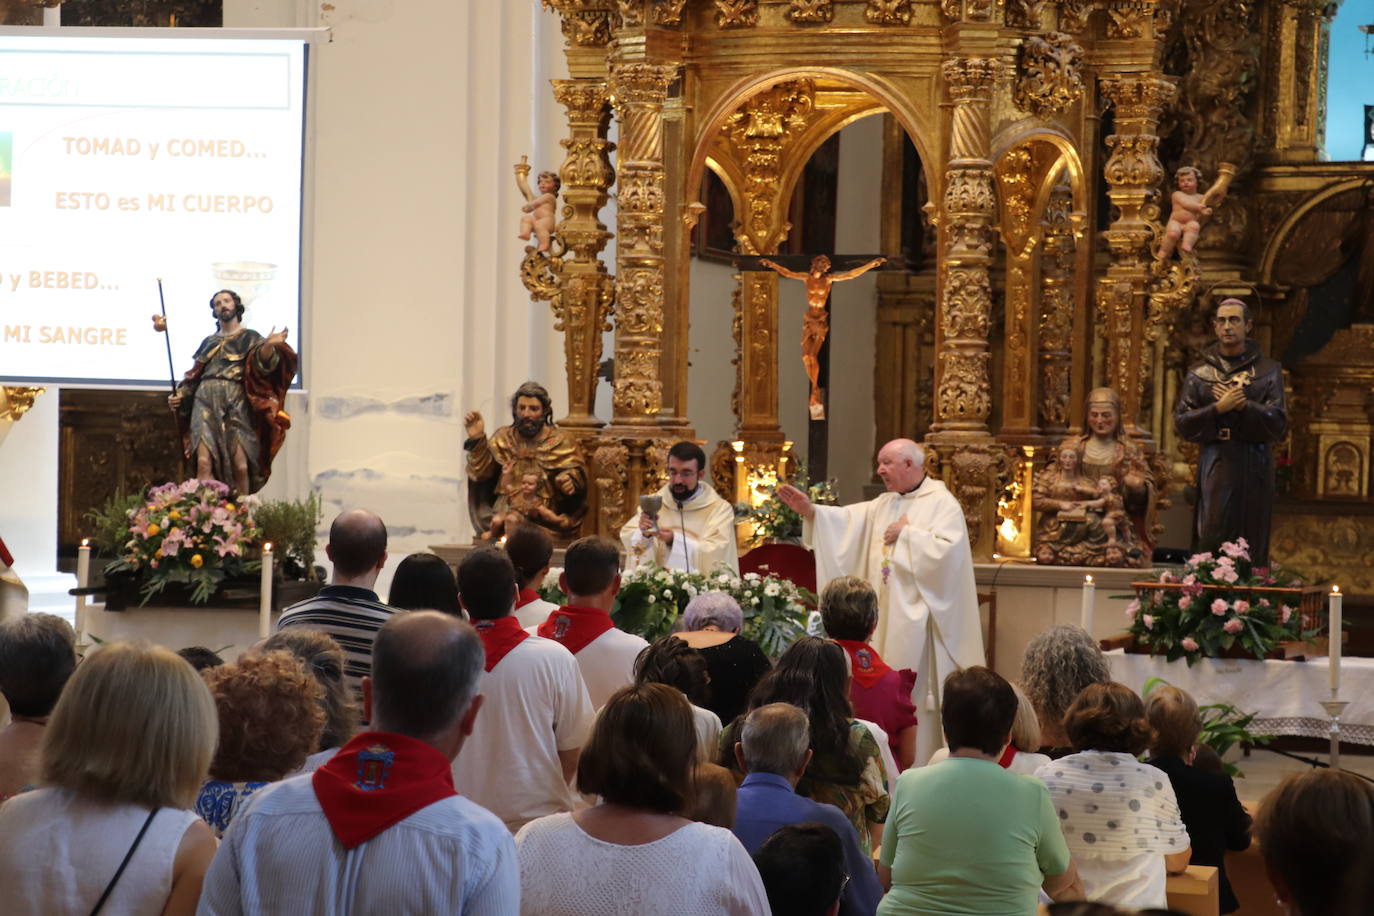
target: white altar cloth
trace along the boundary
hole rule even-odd
[[[1183,659],[1168,663],[1162,656],[1128,654],[1120,649],[1105,653],[1115,680],[1140,693],[1148,677],[1156,676],[1190,693],[1200,705],[1228,702],[1243,713],[1257,712],[1256,720],[1249,726],[1252,732],[1286,736],[1329,737],[1329,720],[1319,702],[1330,697],[1328,659],[1324,657],[1303,661],[1203,659],[1190,668]],[[1374,658],[1344,658],[1341,663],[1341,698],[1350,701],[1341,720],[1341,741],[1374,746]]]

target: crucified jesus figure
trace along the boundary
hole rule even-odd
[[[787,269],[766,258],[762,258],[759,263],[784,277],[805,282],[807,291],[808,307],[803,320],[802,359],[810,384],[809,412],[812,419],[825,419],[825,409],[818,383],[820,351],[828,334],[829,326],[828,315],[825,306],[834,283],[853,279],[884,263],[885,257],[875,258],[851,270],[830,272],[831,262],[827,255],[818,255],[813,260],[808,272],[798,272]]]

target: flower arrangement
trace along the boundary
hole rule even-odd
[[[787,579],[750,572],[741,577],[725,566],[712,573],[690,573],[648,565],[624,574],[611,614],[618,627],[652,641],[670,633],[689,601],[700,593],[718,591],[731,595],[740,605],[744,619],[742,635],[758,643],[765,653],[774,658],[804,633],[810,606],[815,604],[816,596]],[[567,600],[557,585],[562,569],[552,569],[538,591],[544,600],[562,604]]]
[[[231,503],[229,487],[218,481],[193,479],[155,487],[126,510],[126,523],[117,558],[104,568],[107,575],[125,573],[138,577],[143,605],[173,582],[189,586],[191,603],[205,604],[225,579],[261,569],[261,559],[250,558],[261,536],[253,517],[257,499],[249,496]]]
[[[746,521],[752,523],[754,541],[774,540],[800,543],[804,526],[801,517],[780,500],[774,489],[764,501],[755,507],[743,502],[735,507],[736,521]],[[806,493],[813,503],[833,506],[837,501],[833,480],[826,480],[810,484],[805,463],[798,461],[791,477],[787,482]]]
[[[1125,609],[1135,641],[1167,656],[1169,661],[1185,657],[1190,666],[1203,657],[1218,657],[1237,647],[1258,659],[1263,659],[1283,642],[1309,639],[1318,632],[1310,598],[1320,599],[1320,589],[1304,589],[1302,581],[1292,574],[1276,568],[1253,567],[1245,538],[1222,544],[1216,555],[1210,552],[1195,554],[1187,560],[1182,574],[1166,571],[1159,574],[1157,582],[1135,583],[1138,595]],[[1304,629],[1304,620],[1312,619],[1315,628]]]

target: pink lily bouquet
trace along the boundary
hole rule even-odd
[[[1181,574],[1164,570],[1155,581],[1134,583],[1138,596],[1125,608],[1130,630],[1139,645],[1147,646],[1153,654],[1164,654],[1171,661],[1184,657],[1190,666],[1200,658],[1241,654],[1263,659],[1285,642],[1301,642],[1318,634],[1321,589],[1305,588],[1297,576],[1273,567],[1253,567],[1245,538],[1222,544],[1216,553],[1198,553],[1188,559]],[[1313,629],[1304,629],[1307,620]]]
[[[188,586],[192,604],[205,604],[226,579],[260,570],[262,561],[256,556],[261,533],[252,516],[257,498],[249,496],[233,503],[228,486],[218,481],[193,479],[178,483],[169,483],[149,489],[145,500],[128,510],[128,536],[118,559],[106,566],[106,573],[131,573],[138,578],[143,605],[172,582]]]

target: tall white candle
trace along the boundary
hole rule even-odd
[[[90,581],[90,569],[91,549],[89,539],[83,538],[78,550],[77,575],[77,587],[83,589],[89,587]],[[76,632],[78,644],[84,643],[87,599],[85,595],[77,595],[74,613],[74,628]]]
[[[1095,585],[1092,575],[1085,575],[1082,591],[1081,614],[1081,627],[1091,635],[1093,633],[1094,613]]]
[[[1338,585],[1333,585],[1329,599],[1329,647],[1328,651],[1329,661],[1329,685],[1333,695],[1336,695],[1340,685],[1340,666],[1342,650],[1341,630],[1342,626],[1342,610],[1343,598]]]
[[[271,542],[263,544],[260,589],[260,604],[259,637],[265,639],[270,635],[272,602],[272,588],[274,559]]]

